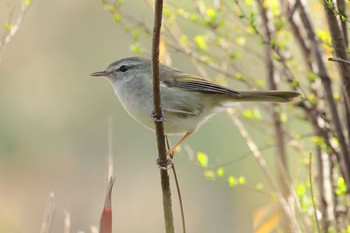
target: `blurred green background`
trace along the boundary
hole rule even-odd
[[[114,60],[133,55],[129,49],[131,39],[113,20],[112,16],[106,12],[99,1],[64,0],[60,1],[33,1],[19,31],[5,50],[0,65],[0,232],[39,232],[45,205],[49,191],[55,192],[56,210],[51,232],[63,232],[64,210],[70,212],[72,219],[72,233],[80,230],[88,232],[92,225],[98,225],[106,187],[106,157],[108,150],[108,118],[113,118],[113,150],[116,181],[113,193],[114,232],[164,232],[159,171],[155,163],[156,155],[156,144],[154,134],[137,123],[127,115],[114,95],[112,88],[106,80],[89,77],[90,73],[103,69]],[[237,232],[252,232],[252,214],[258,208],[270,201],[266,196],[241,188],[230,188],[226,180],[208,181],[203,175],[203,170],[188,159],[188,153],[183,150],[175,157],[185,208],[188,232]],[[226,114],[219,114],[186,141],[194,152],[203,151],[208,154],[211,164],[216,164],[232,161],[248,151],[244,142]],[[248,158],[232,164],[224,170],[230,175],[246,177],[248,183],[253,186],[258,182],[266,182],[253,157]],[[128,1],[129,10],[138,14],[148,22],[152,22],[150,9],[138,1]],[[190,73],[197,73],[182,56],[176,54],[172,65]],[[0,23],[5,23],[10,13],[9,1],[1,0],[0,5]],[[173,188],[173,201],[176,229],[181,229],[177,198]],[[270,152],[265,154],[267,159],[271,158]],[[264,137],[257,132],[256,137]]]

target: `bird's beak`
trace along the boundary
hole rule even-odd
[[[91,73],[90,76],[98,77],[99,76],[108,76],[112,73],[111,72],[103,71],[96,71],[98,72]]]

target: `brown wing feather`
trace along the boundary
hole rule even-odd
[[[240,93],[236,91],[229,89],[214,83],[208,80],[191,75],[180,72],[173,72],[173,73],[172,77],[168,77],[162,81],[164,84],[170,87],[177,87],[184,88],[190,91],[196,91],[207,92],[215,94],[225,94],[230,95],[234,97],[240,97]]]

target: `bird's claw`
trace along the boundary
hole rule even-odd
[[[161,117],[157,116],[157,114],[153,112],[152,115],[153,120],[156,122],[164,122],[165,120],[165,118],[163,114],[162,115]]]
[[[168,156],[167,156],[166,160],[162,160],[158,157],[156,161],[157,165],[158,165],[159,169],[163,170],[167,170],[173,166],[173,164],[174,164],[172,159]]]

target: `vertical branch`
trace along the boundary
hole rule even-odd
[[[321,231],[317,215],[317,210],[315,202],[314,194],[313,189],[313,185],[312,168],[312,153],[310,153],[309,158],[309,177],[310,191],[312,203],[315,220],[315,223],[317,227],[317,233],[321,233]]]
[[[335,8],[333,1],[329,1],[328,4],[325,4],[325,8],[328,25],[332,39],[332,43],[334,48],[334,52],[336,56],[344,60],[348,60],[347,53],[347,48],[346,43],[343,32],[340,27],[336,16],[332,10]],[[335,122],[336,129],[338,132],[338,138],[340,146],[342,153],[341,159],[339,162],[341,166],[345,172],[344,178],[349,190],[350,184],[350,149],[347,141],[342,131],[344,129],[341,124],[339,120]],[[344,105],[348,104],[350,100],[350,66],[344,63],[337,63],[342,80],[342,90],[344,98]]]
[[[300,48],[301,52],[302,52],[304,61],[309,72],[315,74],[319,73],[317,62],[314,59],[315,53],[314,42],[310,40],[310,35],[309,37],[304,33],[306,25],[296,17],[297,10],[302,1],[298,1],[293,4],[289,0],[285,2],[286,6],[286,14],[295,39]],[[329,213],[333,212],[334,207],[332,199],[328,197],[332,194],[332,190],[325,188],[331,182],[330,177],[326,175],[329,168],[328,163],[329,165],[330,156],[324,155],[320,148],[316,145],[317,165],[317,183],[319,192],[318,199],[319,206],[321,213],[322,219],[321,223],[323,232],[328,232],[330,225],[330,217]],[[299,105],[305,113],[306,117],[313,127],[314,133],[321,138],[324,138],[327,143],[332,149],[331,154],[339,154],[330,144],[330,136],[327,128],[320,125],[317,119],[321,116],[316,104],[308,106],[304,105]],[[319,96],[318,91],[310,85],[310,92],[314,93],[315,96]],[[302,22],[304,26],[304,29],[301,24]]]
[[[160,162],[167,160],[165,139],[163,123],[163,116],[161,106],[160,88],[159,71],[159,50],[160,36],[162,20],[163,0],[156,0],[155,5],[155,12],[153,33],[152,46],[152,63],[153,85],[153,104],[154,108],[153,113],[155,122],[156,136],[158,149],[159,159]],[[163,198],[163,208],[165,224],[166,232],[169,233],[173,233],[174,231],[173,216],[172,211],[171,194],[169,178],[167,170],[162,170],[161,168],[160,172],[161,178],[161,182]]]
[[[337,0],[337,5],[339,12],[339,18],[341,25],[341,27],[345,44],[345,46],[347,49],[349,45],[347,27],[347,23],[348,23],[345,19],[348,17],[346,13],[346,5],[344,0]],[[350,147],[350,99],[347,99],[345,95],[345,91],[341,90],[343,91],[344,103],[345,108],[344,111],[344,117],[346,122],[348,134],[347,133],[348,139],[348,143]]]
[[[48,198],[44,211],[44,213],[41,228],[40,233],[49,233],[51,228],[53,218],[55,210],[55,205],[53,201],[54,199],[54,193],[52,192],[50,192]]]
[[[275,134],[275,137],[277,149],[276,166],[278,174],[279,180],[279,184],[283,197],[287,200],[290,195],[289,187],[290,183],[290,179],[289,175],[288,166],[287,154],[285,146],[285,137],[282,126],[282,123],[280,119],[280,115],[278,112],[276,104],[271,104],[272,113],[272,117]],[[265,51],[267,70],[268,74],[267,77],[269,85],[269,89],[276,90],[277,88],[276,77],[277,75],[274,62],[272,57],[273,55],[273,50],[272,46],[276,46],[273,42],[275,31],[273,27],[271,18],[272,14],[267,8],[264,4],[264,0],[258,0],[258,5],[262,19],[265,32],[267,38],[267,42],[265,44]],[[282,226],[284,228],[284,232],[291,232],[291,224],[286,214],[285,216],[284,214]]]
[[[310,42],[311,47],[311,51],[313,51],[318,69],[317,73],[321,81],[324,90],[326,102],[328,103],[330,113],[335,130],[336,135],[338,138],[341,149],[341,153],[337,154],[339,163],[341,167],[341,172],[345,180],[348,188],[350,185],[350,164],[345,163],[346,159],[345,157],[349,154],[347,151],[345,139],[344,135],[342,131],[342,126],[337,108],[337,106],[333,97],[332,83],[327,69],[323,60],[321,48],[320,44],[316,36],[314,28],[312,24],[311,19],[304,0],[297,0],[295,4],[298,4],[298,10],[302,22],[306,31],[308,39]]]
[[[325,184],[328,180],[328,184],[330,181],[329,177],[326,177],[325,171],[324,167],[329,163],[323,163],[324,157],[323,159],[322,153],[319,147],[316,148],[317,162],[317,179],[318,183],[317,184],[319,192],[319,207],[322,214],[322,218],[321,221],[323,232],[328,232],[330,224],[328,212],[328,208],[333,210],[331,203],[331,200],[328,200],[326,194],[328,194],[332,192],[329,192],[329,189],[327,193],[326,192]]]
[[[341,18],[347,18],[346,11],[346,5],[344,0],[337,0],[337,6],[340,14],[341,26],[343,34],[346,47],[348,46],[348,41],[347,26],[347,22]]]
[[[20,12],[15,21],[14,24],[10,25],[10,27],[7,34],[6,33],[5,37],[0,39],[0,61],[1,63],[1,58],[4,51],[7,45],[12,39],[16,33],[19,29],[23,21],[23,19],[28,8],[30,3],[29,1],[25,1],[21,7]]]
[[[305,229],[301,230],[301,225],[306,226],[306,225],[303,219],[298,220],[297,217],[293,212],[293,208],[283,196],[280,192],[277,184],[267,165],[265,160],[262,155],[260,150],[254,142],[242,123],[238,118],[234,116],[234,111],[231,109],[227,109],[228,112],[233,123],[238,129],[242,137],[245,140],[248,147],[258,164],[265,176],[268,182],[280,203],[283,210],[285,214],[289,219],[293,227],[294,233],[309,232]]]

